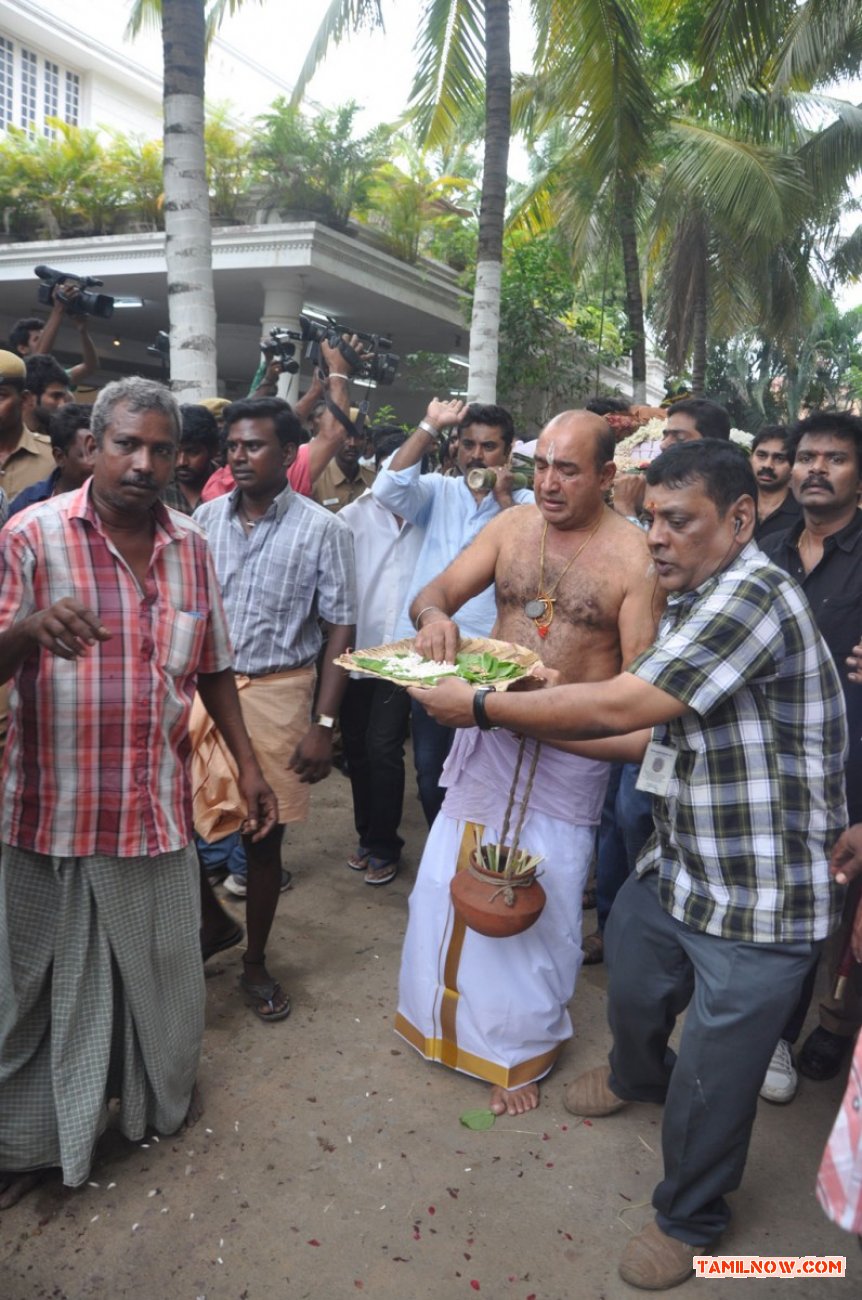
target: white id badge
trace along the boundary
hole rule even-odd
[[[647,747],[636,784],[636,789],[663,797],[667,795],[677,758],[677,752],[674,748],[655,742],[650,742]]]

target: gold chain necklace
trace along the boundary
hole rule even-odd
[[[597,522],[586,539],[567,562],[549,589],[545,590],[544,568],[545,564],[545,548],[549,522],[545,521],[540,548],[540,570],[538,588],[536,598],[525,603],[524,613],[535,623],[539,636],[544,639],[554,618],[556,598],[555,594],[563,578],[596,534],[604,518],[604,506]]]

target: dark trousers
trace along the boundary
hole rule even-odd
[[[636,789],[636,783],[641,764],[625,764],[613,763],[611,769],[610,778],[598,833],[595,877],[597,896],[597,927],[600,932],[604,930],[614,899],[628,876],[634,869],[639,853],[654,829],[651,795]]]
[[[408,727],[410,700],[405,691],[385,681],[351,679],[347,685],[340,712],[342,738],[353,795],[354,819],[360,845],[374,857],[389,862],[398,862],[403,842],[398,832],[402,814],[405,780],[404,750]]]
[[[440,776],[454,736],[454,729],[445,727],[433,720],[417,702],[412,701],[411,721],[413,744],[413,752],[419,796],[428,825],[432,825],[442,805],[445,793],[439,784]]]
[[[605,960],[608,971],[608,1017],[613,1036],[610,1083],[614,1092],[623,1099],[664,1103],[662,1134],[664,1176],[652,1195],[658,1225],[668,1235],[700,1247],[715,1241],[729,1221],[730,1211],[724,1197],[741,1183],[760,1087],[781,1027],[797,999],[804,978],[821,949],[822,943],[754,944],[716,938],[694,930],[671,917],[658,901],[656,872],[641,878],[630,876],[617,896],[605,933]],[[667,1045],[677,1016],[687,1007],[678,1056]]]

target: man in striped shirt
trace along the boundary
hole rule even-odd
[[[290,998],[266,968],[265,949],[282,885],[281,849],[285,825],[307,818],[309,786],[328,776],[332,760],[332,732],[348,677],[332,661],[352,644],[355,634],[355,587],[351,532],[336,516],[294,490],[286,478],[303,434],[295,414],[277,399],[263,398],[236,402],[225,411],[227,464],[237,485],[231,494],[203,503],[195,514],[210,543],[229,625],[241,707],[266,777],[278,799],[278,825],[258,844],[248,840],[247,915],[248,945],[241,984],[255,1014],[267,1023],[282,1020],[290,1013]],[[217,840],[240,828],[229,768],[217,725],[196,711],[193,727],[195,751],[195,826],[205,840]],[[325,639],[327,643],[315,696],[316,663]]]
[[[12,680],[10,728],[5,756],[0,890],[0,1210],[15,1202],[49,1167],[59,1166],[68,1186],[86,1181],[96,1139],[106,1124],[106,1099],[121,1096],[121,1130],[135,1141],[150,1127],[169,1133],[179,1128],[191,1106],[203,1027],[203,981],[199,945],[200,893],[192,838],[188,719],[196,684],[237,761],[249,832],[265,837],[275,820],[274,796],[262,777],[239,711],[226,624],[208,548],[200,529],[156,500],[172,474],[180,425],[176,405],[165,388],[148,380],[128,379],[106,386],[93,409],[92,430],[97,446],[93,476],[82,488],[23,511],[4,531],[0,548],[0,681]]]

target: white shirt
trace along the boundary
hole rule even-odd
[[[404,606],[423,542],[423,529],[405,521],[400,528],[394,514],[379,503],[369,490],[362,497],[342,508],[337,518],[350,529],[354,540],[357,594],[356,649],[385,644],[396,639],[396,624]]]
[[[419,591],[444,570],[449,564],[502,509],[490,491],[476,502],[463,477],[446,477],[438,473],[422,474],[420,463],[399,471],[382,467],[371,490],[376,500],[399,515],[424,529],[423,543],[396,629],[396,638],[415,636],[415,630],[409,616],[410,604]],[[462,635],[469,637],[490,636],[497,615],[494,583],[461,606],[455,617]],[[512,495],[517,504],[534,502],[533,490],[517,489]]]

